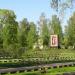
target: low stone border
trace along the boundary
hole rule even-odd
[[[50,69],[54,68],[52,69],[65,67],[71,66],[75,66],[75,62],[68,62],[66,63],[57,63],[53,64],[41,65],[37,66],[25,67],[13,68],[4,69],[0,69],[0,73],[1,75],[11,73],[9,74],[14,73],[20,72],[18,73],[25,72],[37,71],[48,70],[46,69]],[[70,75],[67,73],[63,73],[63,75]]]

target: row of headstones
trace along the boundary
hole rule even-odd
[[[27,61],[50,61],[57,60],[55,61],[64,60],[75,60],[75,57],[67,57],[61,56],[63,57],[55,56],[51,56],[48,58],[29,58],[24,60]],[[0,59],[0,63],[3,63],[6,62],[4,63],[9,62],[19,62],[23,60],[21,59],[8,59],[4,60],[5,59],[1,60]]]
[[[31,72],[38,71],[43,72],[49,69],[61,68],[68,67],[75,66],[75,64],[64,64],[62,65],[49,66],[46,66],[39,68],[30,69],[26,70],[25,69],[16,71],[13,71],[9,72],[11,71],[7,72],[4,72],[0,73],[0,75],[11,74],[22,73]],[[67,75],[65,73],[62,75]],[[56,74],[59,75],[61,74]]]
[[[75,58],[71,57],[59,57],[57,56],[55,57],[43,58],[31,58],[24,60],[27,61],[52,61],[57,60],[55,61],[64,60],[75,60]]]
[[[54,57],[44,58],[31,58],[23,60],[25,61],[56,61],[69,60],[75,60],[75,58],[69,57],[56,57],[58,56]],[[0,63],[13,63],[16,62],[14,63],[19,62],[24,61],[21,59],[10,59],[12,60],[7,59],[5,60],[0,60]]]
[[[49,54],[47,57],[57,57],[55,56],[59,57],[63,57],[61,56],[66,57],[68,57],[75,58],[75,54],[71,53],[73,54],[69,53],[66,53],[68,54],[64,53],[60,54],[61,53],[55,54],[54,55],[54,51],[53,53]],[[31,58],[36,58],[40,57],[38,58],[42,57],[43,58],[47,56],[44,55],[42,54],[38,56],[34,55],[35,56],[27,55],[28,58],[33,57]]]
[[[10,59],[12,60],[7,59],[3,60],[5,59],[1,60],[0,59],[0,63],[10,63],[11,62],[13,63],[16,62],[14,63],[22,61],[22,59]]]

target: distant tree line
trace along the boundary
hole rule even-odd
[[[16,17],[15,13],[11,10],[4,9],[0,9],[0,56],[10,56],[15,58],[21,56],[25,51],[26,50],[33,49],[33,47],[36,43],[38,46],[38,39],[41,39],[42,41],[43,46],[49,48],[50,46],[50,35],[53,34],[57,34],[59,39],[59,43],[60,49],[63,44],[65,48],[68,48],[68,46],[73,46],[75,49],[75,13],[73,13],[73,14],[70,18],[68,22],[68,24],[65,28],[65,33],[62,32],[61,22],[60,22],[59,18],[55,15],[53,15],[51,20],[48,20],[43,12],[42,15],[41,13],[40,19],[38,23],[38,28],[37,26],[34,22],[30,22],[25,18],[21,21],[20,22],[16,21]]]

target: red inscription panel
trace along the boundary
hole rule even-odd
[[[57,47],[58,45],[58,36],[56,35],[51,35],[51,46],[53,47]]]

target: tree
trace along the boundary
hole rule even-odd
[[[62,45],[63,34],[62,31],[61,24],[58,17],[55,15],[53,15],[52,18],[52,20],[50,24],[51,24],[52,34],[54,34],[58,35],[59,46]]]
[[[24,18],[20,23],[20,31],[19,29],[20,37],[19,41],[20,39],[19,43],[20,41],[20,46],[23,48],[27,48],[27,38],[29,30],[29,24],[26,18]]]
[[[3,27],[1,23],[0,24],[0,48],[3,48],[3,34],[2,36],[3,32]]]
[[[30,29],[29,30],[27,40],[29,50],[30,49],[32,49],[34,44],[35,44],[37,40],[37,36],[36,38],[37,35],[36,26],[33,22],[29,22],[31,23],[28,25],[30,25]]]
[[[5,51],[11,55],[12,53],[12,55],[16,55],[17,48],[18,44],[17,33],[18,27],[18,23],[16,21],[16,16],[14,12],[10,10],[2,9],[0,9],[0,19],[3,26],[4,26],[3,31],[3,48],[7,50]]]
[[[72,16],[70,18],[68,22],[68,27],[67,31],[68,37],[68,42],[70,46],[74,46],[75,49],[75,11]]]
[[[0,9],[0,21],[3,25],[8,22],[12,22],[11,21],[16,19],[16,16],[12,10],[2,9]]]
[[[65,26],[64,38],[64,44],[65,48],[68,48],[69,44],[68,37],[69,39],[68,32],[68,26]]]
[[[45,14],[43,12],[40,17],[40,23],[39,21],[40,29],[40,38],[42,39],[43,43],[43,45],[48,47],[49,43],[49,35],[50,37],[49,32],[47,20],[45,17]]]
[[[11,19],[15,19],[17,17],[13,14],[15,13],[11,10],[8,11],[7,9],[0,9],[0,47],[3,47],[3,28],[4,26],[7,22],[8,21],[12,20]],[[11,16],[9,14],[10,12]],[[9,19],[10,19],[10,20],[9,20]]]
[[[68,9],[72,10],[70,9],[74,8],[75,3],[74,5],[75,1],[75,0],[51,0],[50,3],[51,8],[57,11],[57,13],[59,16],[59,17],[61,20],[61,22],[64,17],[65,13],[67,10]]]
[[[58,11],[60,7],[61,7],[60,11],[62,9],[66,10],[64,9],[69,8],[73,5],[74,0],[63,0],[65,1],[59,0],[51,0],[50,4],[52,8]],[[64,7],[64,5],[65,5],[65,6]]]
[[[4,49],[8,50],[8,53],[9,51],[11,55],[11,51],[13,56],[15,53],[16,53],[18,45],[18,36],[17,38],[18,34],[17,36],[18,32],[18,26],[17,22],[14,22],[10,24],[9,23],[4,26],[3,33],[3,43]]]

